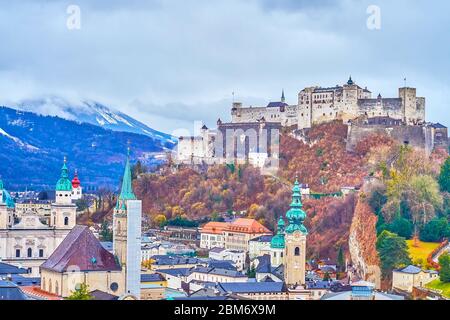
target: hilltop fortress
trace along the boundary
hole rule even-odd
[[[372,92],[366,88],[361,88],[350,77],[345,85],[325,88],[315,86],[306,88],[299,92],[297,105],[287,105],[283,91],[281,102],[271,102],[265,107],[243,107],[242,103],[234,102],[231,111],[233,123],[257,122],[262,120],[280,122],[282,126],[296,126],[300,129],[309,128],[316,124],[337,120],[341,120],[345,123],[361,116],[370,117],[387,117],[399,120],[408,125],[418,125],[425,122],[425,98],[416,96],[416,89],[407,87],[399,88],[399,96],[395,98],[384,98],[380,95],[372,99]]]
[[[283,127],[287,127],[298,140],[314,125],[339,120],[348,126],[347,143],[347,151],[353,151],[360,141],[374,134],[385,134],[400,143],[423,149],[429,155],[436,147],[448,149],[448,132],[446,126],[426,122],[425,118],[426,108],[425,97],[417,97],[416,88],[404,87],[398,89],[398,98],[383,98],[380,93],[375,99],[367,87],[361,88],[350,78],[345,84],[332,87],[309,87],[299,91],[297,104],[293,105],[286,103],[284,89],[280,101],[271,102],[265,107],[252,106],[244,107],[241,102],[233,102],[231,112],[231,123],[223,123],[219,118],[216,129],[208,129],[205,125],[197,136],[179,138],[177,157],[177,163],[192,164],[232,163],[238,158],[238,162],[248,162],[260,168],[268,167],[268,163],[277,163],[279,157],[276,137]],[[236,157],[239,150],[244,148],[242,156]]]

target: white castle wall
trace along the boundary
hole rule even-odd
[[[257,122],[263,118],[267,121],[278,121],[283,127],[297,125],[299,129],[309,128],[313,125],[336,120],[348,121],[360,116],[377,117],[389,117],[401,120],[411,125],[415,125],[425,121],[425,98],[416,96],[416,88],[399,88],[399,95],[395,98],[384,98],[380,96],[372,99],[372,93],[366,88],[361,88],[350,79],[346,85],[327,88],[317,87],[309,87],[299,91],[297,105],[291,105],[284,107],[243,107],[241,103],[234,103],[232,110],[232,123]]]

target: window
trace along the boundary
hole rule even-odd
[[[64,225],[66,225],[66,227],[69,223],[69,219],[70,218],[66,217],[64,219]]]
[[[21,256],[21,254],[20,249],[16,249],[16,256],[17,258]]]
[[[40,258],[44,257],[44,250],[43,249],[39,249],[39,257],[42,257]]]
[[[297,247],[295,249],[295,256],[300,256],[300,249],[301,248]]]
[[[32,248],[28,248],[27,251],[27,257],[30,258],[32,257]]]

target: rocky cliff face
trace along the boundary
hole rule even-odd
[[[370,207],[364,199],[364,193],[361,193],[358,197],[352,222],[350,229],[349,242],[349,250],[353,265],[356,269],[358,274],[362,279],[375,283],[377,288],[381,288],[381,277],[380,262],[377,250],[376,249],[376,239],[377,241],[376,228],[377,218]]]

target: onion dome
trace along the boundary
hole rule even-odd
[[[303,206],[301,200],[301,191],[299,183],[297,179],[292,190],[293,194],[292,197],[292,201],[290,205],[290,209],[286,212],[286,218],[288,219],[289,223],[286,229],[286,233],[292,234],[296,231],[300,231],[304,234],[308,234],[306,227],[302,224],[306,217],[306,213],[302,209]]]
[[[277,234],[272,238],[271,243],[271,248],[278,249],[284,249],[285,247],[285,239],[284,234],[285,222],[283,218],[281,216],[278,222]]]
[[[75,170],[74,178],[72,180],[72,186],[74,189],[78,188],[81,184],[79,179],[78,176],[77,170]]]
[[[351,76],[350,76],[348,81],[347,84],[349,85],[353,85],[354,83]]]
[[[64,158],[64,162],[63,166],[61,170],[61,175],[56,185],[56,191],[72,191],[72,184],[68,177],[68,169],[66,165],[66,158]]]
[[[0,202],[6,204],[7,208],[12,209],[16,208],[15,207],[15,203],[11,196],[10,195],[7,190],[4,189],[3,181],[0,178],[0,190],[2,190],[2,199],[0,199]]]

